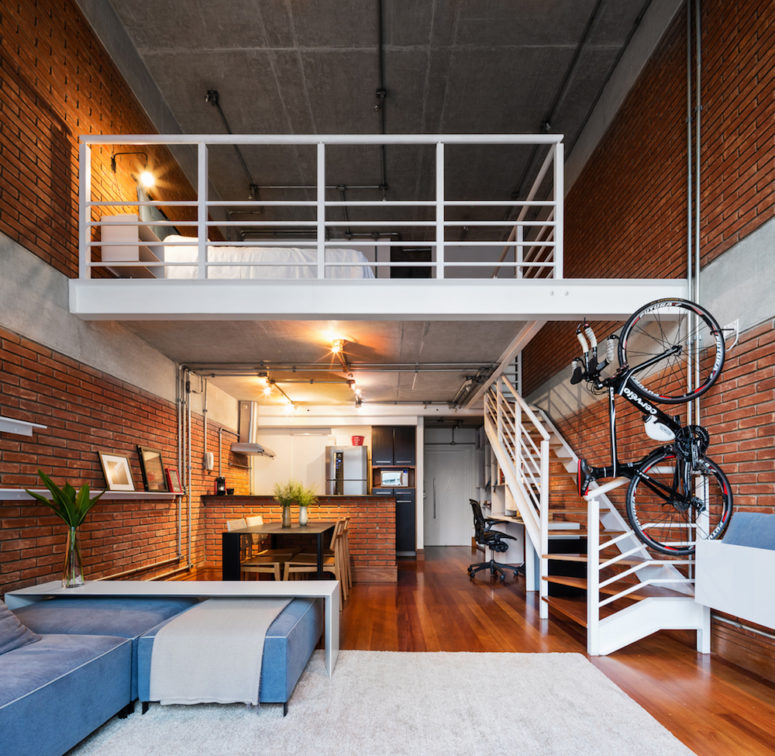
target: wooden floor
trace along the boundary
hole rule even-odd
[[[398,584],[355,584],[350,599],[342,612],[341,649],[413,651],[585,652],[584,629],[560,619],[539,620],[536,595],[524,591],[524,579],[508,580],[505,586],[481,576],[470,582],[465,570],[470,562],[479,560],[464,547],[426,548],[425,560],[400,560]],[[661,632],[606,657],[588,657],[597,667],[697,754],[775,754],[775,686],[721,660],[695,653],[693,633]],[[496,706],[503,712],[503,701]]]

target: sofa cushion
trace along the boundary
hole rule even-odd
[[[130,702],[130,680],[131,642],[126,638],[85,635],[43,635],[39,642],[16,649],[0,656],[0,750],[4,756],[59,756],[70,749],[118,712]]]
[[[196,604],[198,600],[191,598],[135,597],[109,598],[105,597],[80,597],[76,598],[55,598],[36,602],[16,610],[15,614],[28,626],[38,633],[78,634],[115,636],[132,639],[131,694],[133,699],[137,697],[137,638],[159,624]]]
[[[40,636],[21,623],[16,615],[8,609],[4,602],[0,600],[0,655],[1,655],[23,646],[40,640]]]
[[[737,545],[764,549],[775,550],[775,515],[766,513],[744,512],[736,512],[733,516],[723,540],[725,544]]]

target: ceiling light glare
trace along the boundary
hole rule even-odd
[[[266,396],[270,396],[271,392],[271,386],[267,385],[265,385],[263,389],[263,395]]]
[[[140,182],[145,188],[149,188],[153,187],[155,183],[155,179],[152,173],[147,170],[141,172],[139,178]]]
[[[342,353],[344,348],[344,339],[335,339],[331,345],[331,352],[336,355]]]

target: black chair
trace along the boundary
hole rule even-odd
[[[494,552],[501,553],[507,551],[509,547],[505,540],[516,540],[516,538],[500,531],[490,530],[497,519],[484,518],[479,501],[469,499],[472,508],[475,528],[475,539],[477,543],[486,547]],[[505,583],[506,574],[505,570],[512,571],[516,580],[523,565],[514,566],[498,562],[491,558],[489,561],[469,565],[468,570],[469,577],[472,581],[478,571],[489,569],[492,578],[498,573],[501,583]]]

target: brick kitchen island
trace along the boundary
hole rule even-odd
[[[355,582],[397,582],[395,520],[396,505],[394,497],[382,496],[328,496],[320,495],[317,504],[309,507],[309,520],[334,520],[344,517],[350,517],[350,550],[353,567],[353,578]],[[280,522],[283,508],[270,496],[227,495],[223,496],[210,495],[202,497],[206,536],[205,553],[206,566],[221,569],[221,533],[226,530],[226,520],[260,514],[266,522]],[[299,508],[294,506],[291,511],[293,521],[297,523]],[[310,543],[305,548],[314,548]]]

